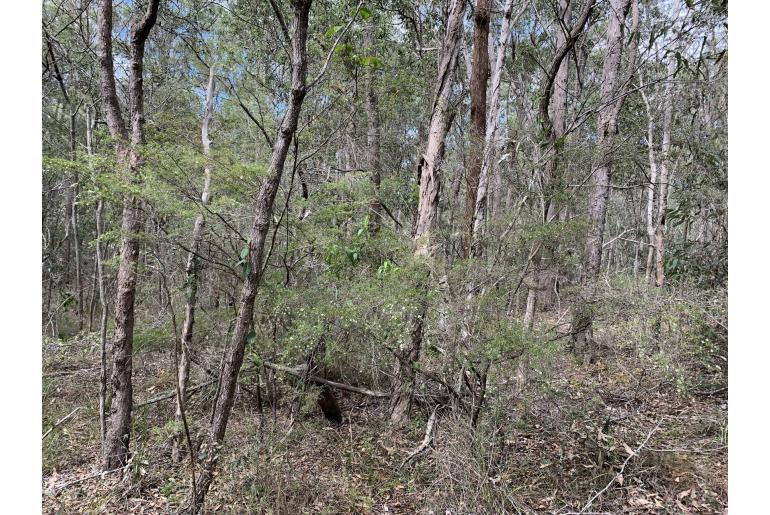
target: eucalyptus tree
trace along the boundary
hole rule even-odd
[[[470,145],[471,149],[470,162],[466,177],[465,228],[466,234],[463,247],[464,258],[470,257],[473,241],[473,224],[484,150],[484,142],[487,126],[487,85],[490,73],[490,59],[488,45],[490,29],[490,6],[488,0],[479,0],[476,4],[473,15],[474,26],[473,41],[473,52],[470,85],[471,104],[470,113],[471,122],[470,135]]]
[[[613,142],[618,130],[617,120],[625,98],[624,90],[627,86],[635,65],[634,58],[628,59],[626,72],[629,76],[623,77],[622,58],[625,45],[624,37],[626,19],[629,9],[633,7],[633,16],[629,49],[631,56],[635,56],[635,39],[638,22],[638,7],[637,0],[611,0],[608,10],[608,21],[605,52],[601,78],[600,109],[597,115],[597,160],[590,173],[590,189],[588,205],[589,221],[585,243],[583,281],[588,289],[588,298],[580,301],[574,306],[573,323],[573,337],[577,348],[586,350],[587,359],[591,361],[595,360],[595,343],[593,337],[593,317],[590,296],[600,271],[607,211],[613,162]]]
[[[418,158],[419,188],[419,202],[416,216],[414,233],[415,249],[414,253],[417,258],[425,259],[435,255],[435,242],[431,237],[437,222],[441,183],[441,170],[445,149],[445,140],[451,120],[450,99],[459,54],[462,23],[466,5],[465,0],[450,0],[446,29],[441,48],[441,59],[438,71],[437,82],[425,149]],[[396,424],[404,423],[409,415],[414,394],[415,374],[414,368],[420,356],[427,312],[427,300],[423,300],[412,322],[410,338],[397,350],[398,368],[390,404],[391,421]],[[426,283],[420,287],[427,289],[431,279],[431,273],[427,271]]]
[[[134,321],[137,269],[139,258],[139,246],[138,233],[142,230],[143,221],[141,200],[129,192],[126,196],[123,211],[122,235],[115,305],[115,327],[112,346],[113,362],[111,380],[111,405],[106,429],[104,454],[102,458],[102,468],[106,471],[125,465],[128,459],[133,402],[132,371]],[[135,184],[140,183],[143,160],[140,147],[145,141],[143,65],[146,41],[157,19],[160,0],[150,0],[144,12],[132,21],[129,35],[130,53],[129,64],[130,134],[122,113],[117,92],[112,47],[113,6],[111,0],[101,0],[98,11],[97,30],[100,89],[105,116],[119,164],[125,168],[128,182]]]
[[[201,473],[193,489],[188,509],[193,513],[200,512],[213,479],[234,401],[235,392],[253,317],[255,300],[264,271],[265,245],[271,222],[273,206],[291,143],[297,132],[301,108],[309,89],[316,85],[324,76],[337,45],[358,14],[358,9],[336,39],[318,73],[311,81],[307,82],[308,64],[308,29],[312,0],[293,0],[292,5],[293,16],[290,29],[279,6],[275,3],[271,3],[280,26],[284,43],[288,46],[291,75],[289,99],[274,140],[266,176],[259,191],[254,207],[254,216],[245,254],[244,280],[240,295],[238,315],[234,324],[233,335],[226,348],[220,374],[218,394],[214,404],[211,426],[208,434]]]

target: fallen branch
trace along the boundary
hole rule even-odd
[[[695,394],[701,396],[713,396],[718,395],[728,390],[727,386],[719,388],[709,391],[696,391]]]
[[[90,372],[99,370],[99,367],[94,367],[90,368],[58,371],[43,374],[42,377],[45,378],[59,377],[64,376],[73,375],[81,373]]]
[[[84,477],[61,484],[52,488],[50,494],[54,495],[58,493],[62,490],[72,485],[83,482],[101,476],[102,478],[108,474],[123,470],[124,466],[107,471],[101,472],[97,472]]]
[[[409,455],[402,463],[400,468],[402,468],[412,461],[416,460],[419,457],[427,453],[432,446],[434,441],[435,427],[437,416],[437,408],[434,408],[426,426],[425,436],[421,444],[415,449]]]
[[[312,382],[355,393],[377,398],[388,398],[390,394],[359,387],[349,385],[328,380],[319,376],[311,375],[306,378]],[[263,362],[263,366],[279,371],[284,372],[297,377],[303,377],[304,367],[292,368],[268,362]]]
[[[42,441],[53,432],[52,431],[58,427],[63,424],[68,420],[73,417],[78,410],[81,409],[81,405],[73,410],[67,415],[56,422],[54,424],[51,428],[42,435]]]
[[[177,394],[176,389],[165,393],[141,403],[140,403],[135,406],[138,408],[144,407],[164,400],[175,398]],[[200,384],[188,389],[186,398],[189,399],[195,393],[201,390],[206,387],[218,382],[218,379],[214,379]]]
[[[619,471],[610,481],[607,485],[593,496],[583,507],[579,513],[585,513],[596,499],[605,492],[620,478],[621,478],[625,468],[632,458],[638,455],[641,449],[645,446],[652,436],[658,429],[664,419],[661,418],[654,427],[650,430],[645,439],[628,457],[623,463]]]
[[[140,408],[165,400],[175,398],[177,394],[176,389],[170,391],[136,405],[136,408]],[[219,378],[216,378],[187,389],[187,394],[186,399],[188,400],[194,394],[206,387],[219,382]],[[255,371],[255,368],[250,368],[241,371],[240,375]]]

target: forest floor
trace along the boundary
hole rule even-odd
[[[599,363],[585,367],[567,356],[551,362],[548,373],[534,373],[521,397],[501,399],[473,432],[466,421],[449,414],[439,417],[434,449],[411,466],[401,464],[423,438],[426,416],[420,412],[409,426],[396,430],[387,425],[387,401],[347,394],[338,395],[345,417],[339,426],[326,421],[311,401],[291,411],[287,399],[259,413],[252,393],[240,388],[227,434],[225,454],[207,502],[207,513],[727,513],[727,390],[684,392],[647,370],[649,364],[628,349],[604,347]],[[180,464],[172,463],[169,439],[174,400],[164,400],[135,410],[132,461],[125,472],[100,476],[96,468],[99,452],[98,392],[99,362],[98,337],[94,334],[62,340],[45,339],[43,351],[43,429],[80,406],[78,412],[43,441],[43,509],[45,513],[170,513],[176,510],[190,489],[190,464],[186,455]],[[155,349],[137,353],[134,364],[134,394],[137,404],[172,389],[173,363],[167,351]],[[188,414],[195,434],[204,426],[215,390],[214,385],[191,398]],[[207,376],[196,366],[190,380],[195,385]]]

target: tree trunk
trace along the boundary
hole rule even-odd
[[[489,52],[488,48],[490,16],[489,0],[478,0],[473,17],[475,26],[473,42],[472,71],[470,81],[471,104],[470,109],[471,124],[470,133],[470,162],[466,176],[465,227],[466,235],[463,247],[463,254],[466,259],[471,255],[471,251],[473,236],[473,221],[483,158],[484,146],[484,139],[486,135],[487,99],[487,83],[490,73]]]
[[[103,233],[103,200],[99,199],[96,209],[96,255],[99,295],[101,307],[100,328],[100,349],[101,367],[99,397],[99,409],[100,431],[102,446],[102,454],[106,456],[106,415],[105,411],[106,405],[107,375],[107,329],[108,309],[106,295],[103,265],[104,258],[101,237]]]
[[[415,246],[415,256],[429,258],[435,254],[435,249],[431,245],[431,232],[437,221],[442,162],[446,135],[450,126],[449,102],[460,46],[460,40],[462,33],[462,20],[467,0],[454,0],[451,4],[450,13],[442,47],[442,57],[439,69],[437,88],[431,116],[426,151],[418,157],[418,169],[420,176],[418,209],[414,234]],[[414,367],[420,356],[425,317],[427,313],[427,299],[424,297],[412,322],[411,338],[397,352],[398,361],[390,407],[390,419],[392,424],[402,424],[408,419],[413,397],[415,376]],[[418,289],[426,296],[431,273],[427,271],[425,285],[420,285]]]
[[[668,76],[664,91],[663,126],[663,131],[661,143],[661,155],[660,180],[658,194],[658,202],[657,223],[655,235],[656,269],[656,287],[662,287],[665,279],[665,270],[664,239],[665,233],[666,213],[668,201],[670,174],[669,168],[670,164],[671,129],[673,115],[672,84],[677,65],[677,60],[670,57],[667,70]]]
[[[500,95],[504,60],[510,33],[512,6],[512,0],[507,0],[504,8],[502,25],[496,48],[496,54],[494,66],[492,72],[489,110],[487,111],[486,130],[484,140],[481,167],[477,184],[476,198],[474,206],[473,225],[469,232],[472,237],[471,244],[471,253],[477,256],[481,255],[481,248],[477,242],[484,221],[487,201],[488,179],[493,162],[495,142],[499,126],[500,110]]]
[[[584,19],[580,19],[576,28],[570,28],[570,3],[565,0],[560,0],[558,17],[556,21],[559,26],[557,33],[557,51],[552,62],[549,75],[546,80],[545,94],[551,97],[541,105],[540,115],[543,133],[549,146],[550,155],[544,163],[542,188],[543,202],[542,222],[546,225],[558,217],[560,209],[556,201],[557,195],[562,189],[563,185],[558,172],[558,163],[566,131],[567,95],[569,76],[569,62],[567,55],[582,32]],[[537,284],[536,289],[529,288],[525,318],[525,326],[530,329],[533,327],[539,296],[546,296],[550,290],[548,283],[557,272],[543,265],[543,261],[552,261],[556,250],[550,242],[544,242],[532,258]],[[590,2],[585,9],[591,7]]]
[[[655,187],[657,179],[657,165],[654,148],[654,122],[653,113],[647,96],[642,89],[640,92],[645,106],[648,118],[647,139],[650,170],[650,179],[646,186],[647,197],[646,214],[646,227],[648,242],[645,275],[645,284],[649,284],[652,277],[652,270],[654,261],[655,247]]]
[[[178,428],[183,424],[184,406],[189,375],[190,350],[192,346],[198,286],[199,254],[205,223],[205,217],[201,211],[196,217],[192,234],[192,240],[186,262],[184,287],[186,291],[185,318],[182,329],[181,339],[175,350],[178,357],[178,396],[176,404],[175,417]],[[215,69],[212,65],[209,70],[209,74],[205,105],[205,111],[201,127],[201,138],[204,155],[209,158],[211,149],[211,141],[209,137],[209,125],[213,118],[215,83]],[[212,170],[210,160],[204,166],[204,180],[201,197],[202,206],[208,205]],[[180,457],[179,453],[182,440],[180,432],[173,441],[172,458],[174,462],[178,462]]]
[[[100,438],[102,455],[106,455],[106,415],[105,411],[106,405],[107,375],[107,332],[108,308],[103,266],[104,254],[101,238],[104,231],[103,215],[104,203],[100,197],[96,204],[95,215],[96,235],[95,250],[96,282],[98,286],[98,292],[101,310],[100,317],[100,372],[99,395],[98,399],[99,407]],[[95,126],[95,120],[91,114],[90,105],[86,111],[86,149],[89,157],[94,154],[93,139],[93,133]]]
[[[265,240],[270,224],[275,196],[281,179],[288,150],[297,128],[301,106],[306,94],[308,20],[312,0],[295,0],[293,4],[294,16],[292,28],[291,51],[291,90],[289,103],[275,140],[267,175],[261,187],[256,201],[255,214],[248,245],[250,269],[242,288],[239,309],[232,338],[225,350],[220,376],[219,390],[214,406],[211,426],[203,459],[202,470],[189,506],[191,513],[198,513],[204,503],[206,494],[212,482],[233,404],[238,375],[243,361],[248,330],[252,323],[255,299],[262,276]]]
[[[584,286],[583,298],[578,300],[575,304],[573,316],[573,340],[577,350],[585,350],[587,361],[591,362],[595,361],[595,343],[593,337],[593,323],[594,315],[591,306],[595,301],[595,284],[600,272],[607,207],[610,191],[610,181],[612,169],[612,147],[617,128],[617,120],[623,101],[623,96],[619,94],[624,84],[621,75],[621,63],[625,20],[632,0],[610,0],[609,19],[607,31],[607,48],[604,59],[601,86],[600,101],[603,108],[598,115],[597,151],[599,160],[591,174],[588,210],[589,222],[585,245]],[[633,70],[633,62],[629,62],[629,70]],[[635,19],[639,18],[635,8]]]
[[[72,228],[71,232],[72,240],[72,246],[74,250],[75,268],[75,283],[77,299],[78,330],[82,332],[84,324],[84,309],[83,286],[82,261],[81,254],[81,242],[78,233],[78,214],[77,201],[79,193],[79,175],[76,170],[74,174],[74,183],[72,187],[73,191],[72,197],[73,199],[71,211],[71,221]],[[72,148],[74,154],[75,149],[74,144]]]
[[[127,465],[131,430],[132,400],[132,367],[134,312],[139,245],[137,235],[143,226],[143,216],[140,199],[129,195],[124,203],[121,233],[120,262],[117,278],[115,309],[115,328],[113,342],[113,364],[110,384],[112,398],[106,430],[102,469],[106,471]],[[146,40],[157,19],[159,0],[151,0],[144,15],[132,21],[130,30],[129,91],[131,126],[130,138],[121,112],[116,89],[112,50],[112,0],[100,0],[97,19],[97,33],[100,89],[109,131],[115,142],[115,149],[119,164],[127,168],[127,180],[134,184],[141,180],[139,173],[143,163],[138,147],[144,143],[143,82],[143,60]]]
[[[370,178],[373,187],[372,198],[369,207],[370,214],[369,225],[369,235],[376,235],[380,229],[382,207],[380,197],[380,185],[381,181],[380,164],[380,124],[378,106],[378,98],[376,88],[376,78],[377,68],[370,62],[367,73],[368,77],[366,104],[367,126],[367,144],[369,152],[368,163]],[[376,49],[377,25],[375,16],[370,16],[365,29],[364,38],[364,46],[368,57],[376,57]],[[303,195],[306,199],[306,187],[303,181]]]

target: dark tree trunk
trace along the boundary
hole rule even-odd
[[[470,111],[471,122],[470,135],[470,163],[466,176],[465,227],[466,235],[463,247],[463,254],[466,259],[470,256],[473,239],[474,219],[479,182],[482,165],[487,125],[487,85],[490,71],[488,46],[490,17],[489,0],[478,0],[473,16],[475,28],[473,38],[472,71],[470,81],[471,104]]]

